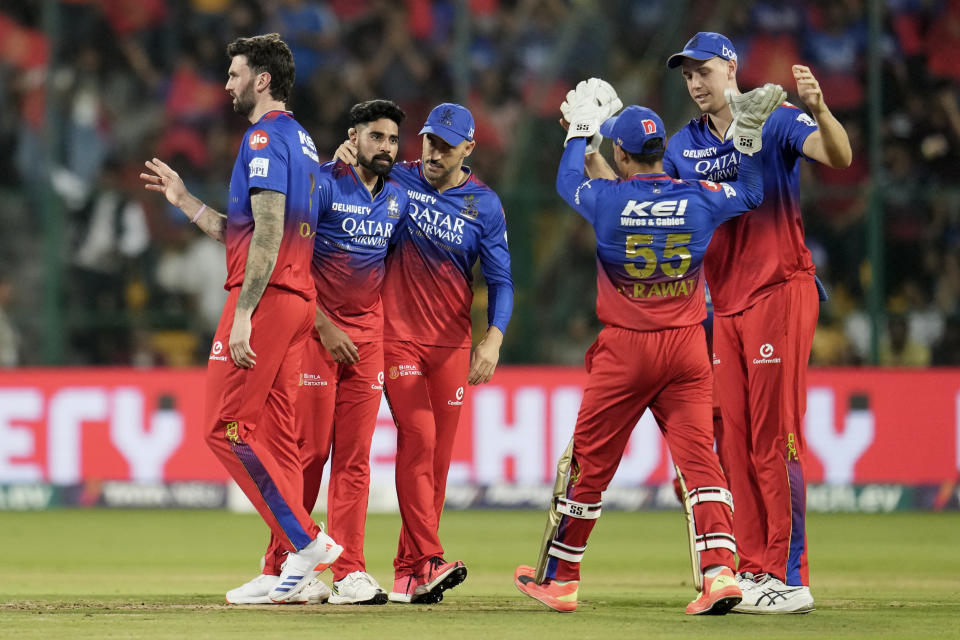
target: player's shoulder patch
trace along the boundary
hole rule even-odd
[[[713,192],[717,192],[722,189],[721,185],[715,182],[707,180],[699,180],[699,184],[706,189]]]
[[[270,136],[265,127],[258,127],[247,136],[247,143],[250,149],[257,151],[264,149],[270,144]]]

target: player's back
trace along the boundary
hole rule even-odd
[[[382,336],[383,314],[380,296],[385,270],[384,264],[390,240],[407,208],[407,193],[394,181],[386,177],[380,190],[374,197],[352,166],[339,161],[323,163],[319,168],[318,189],[320,208],[313,250],[312,274],[316,285],[318,304],[330,319],[354,341],[377,339]]]
[[[817,128],[815,123],[806,113],[785,102],[772,113],[763,128],[764,201],[755,211],[725,223],[718,228],[707,252],[704,267],[718,315],[726,315],[738,312],[758,301],[770,290],[799,273],[813,273],[814,268],[810,254],[804,243],[804,231],[799,205],[799,173],[803,142]],[[671,138],[663,164],[667,173],[684,179],[733,180],[737,178],[742,160],[741,154],[734,149],[732,141],[721,141],[710,131],[707,116],[693,120]]]
[[[229,289],[242,284],[249,245],[254,229],[250,192],[254,189],[276,191],[285,195],[285,207],[283,233],[276,265],[267,284],[295,292],[307,299],[314,299],[314,285],[309,271],[318,210],[317,183],[319,167],[315,146],[309,135],[288,111],[270,111],[249,127],[243,138],[231,178],[227,217],[226,241],[228,275],[225,287]]]
[[[594,225],[597,240],[598,286],[597,314],[603,324],[644,331],[690,326],[701,322],[706,314],[702,265],[704,253],[721,214],[720,202],[728,197],[724,189],[735,192],[732,186],[674,180],[663,174],[647,174],[623,180],[593,180],[589,184],[596,192]]]

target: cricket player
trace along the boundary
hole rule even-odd
[[[432,109],[422,130],[422,160],[399,163],[390,175],[406,189],[411,203],[398,233],[396,244],[388,256],[383,293],[385,316],[385,391],[398,429],[396,483],[402,522],[397,555],[394,561],[395,579],[389,601],[405,603],[439,602],[444,591],[461,583],[468,573],[462,561],[446,562],[438,533],[454,439],[467,384],[483,384],[491,379],[499,359],[499,351],[513,308],[513,289],[504,213],[498,196],[463,164],[475,147],[473,116],[459,104],[443,103]],[[473,268],[478,258],[488,289],[488,330],[470,356]],[[348,161],[354,160],[348,144],[337,150]]]
[[[591,530],[602,512],[602,494],[614,475],[634,427],[647,408],[651,409],[689,491],[695,523],[695,544],[702,573],[700,596],[686,607],[687,614],[724,614],[742,599],[734,574],[733,502],[713,446],[711,366],[704,346],[705,297],[702,259],[715,226],[757,206],[762,198],[760,155],[744,156],[738,182],[678,181],[664,174],[662,164],[666,135],[659,115],[636,104],[609,118],[592,79],[577,86],[563,109],[570,126],[557,178],[557,192],[594,227],[597,241],[598,291],[596,310],[604,328],[585,356],[588,379],[574,431],[567,475],[550,508],[560,516],[544,538],[539,567],[519,566],[514,579],[519,590],[558,612],[573,612],[576,608],[581,564]],[[585,173],[585,153],[597,132],[611,139],[619,179],[588,179]],[[783,89],[771,85],[756,92],[748,109],[757,122],[756,138],[765,117],[779,104]]]
[[[311,271],[318,299],[314,330],[308,340],[299,377],[300,386],[295,415],[303,465],[303,507],[312,512],[318,496],[324,465],[331,458],[327,511],[329,532],[343,543],[344,551],[332,566],[334,579],[332,592],[317,579],[302,592],[309,603],[328,601],[332,604],[385,604],[388,596],[365,570],[363,547],[370,475],[370,448],[383,388],[383,308],[380,295],[385,271],[384,262],[391,237],[407,207],[407,192],[389,177],[399,146],[399,127],[406,115],[393,101],[373,100],[357,104],[350,111],[350,139],[358,148],[357,167],[338,161],[321,164],[317,178],[318,220]],[[273,536],[268,547],[261,575],[227,594],[227,601],[250,604],[263,602],[268,586],[278,579],[286,553],[281,541]]]
[[[852,153],[846,131],[828,109],[817,80],[806,66],[793,66],[799,96],[810,115],[787,102],[773,112],[762,132],[765,199],[757,210],[724,223],[716,231],[704,258],[704,270],[714,304],[713,363],[723,426],[717,433],[719,454],[736,501],[734,523],[739,555],[739,582],[745,598],[733,611],[751,613],[804,613],[815,608],[809,585],[805,525],[805,446],[801,427],[806,403],[806,371],[818,315],[818,286],[810,253],[804,243],[804,229],[799,207],[800,160],[817,161],[838,169],[850,166]],[[680,67],[690,95],[703,114],[672,136],[664,160],[665,171],[674,177],[718,181],[735,179],[742,168],[742,157],[727,134],[733,115],[723,93],[726,88],[739,93],[736,78],[738,59],[731,41],[720,33],[698,32],[682,50],[668,59],[668,68]]]
[[[288,46],[275,34],[237,39],[226,48],[231,61],[226,89],[233,99],[234,110],[252,123],[244,136],[232,174],[226,217],[191,196],[176,172],[156,158],[145,163],[151,173],[141,173],[147,189],[159,191],[210,236],[226,244],[228,298],[209,355],[205,420],[208,445],[262,516],[288,555],[280,576],[265,595],[273,602],[295,602],[306,584],[338,558],[343,549],[316,524],[303,504],[302,475],[293,417],[301,360],[314,316],[314,284],[309,272],[319,201],[316,187],[320,169],[313,141],[285,107],[294,79],[294,62]]]

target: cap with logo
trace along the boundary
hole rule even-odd
[[[430,113],[420,134],[432,133],[438,136],[452,146],[457,146],[465,140],[473,142],[474,134],[474,119],[469,110],[459,104],[451,103],[442,103],[434,108]]]
[[[727,60],[737,60],[737,53],[731,41],[724,35],[714,32],[699,32],[686,43],[683,50],[669,57],[667,63],[668,68],[675,68],[681,65],[684,58],[702,61],[717,57]]]
[[[658,139],[665,141],[665,129],[661,118],[651,109],[636,105],[630,105],[619,114],[608,119],[601,124],[600,133],[605,137],[612,139],[615,143],[626,151],[632,153],[641,153],[646,143],[651,140]],[[661,150],[666,145],[661,144]]]

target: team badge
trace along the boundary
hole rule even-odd
[[[479,211],[475,201],[475,195],[468,195],[464,197],[463,202],[464,206],[459,212],[461,216],[471,219],[475,219],[479,216]]]
[[[258,150],[265,148],[269,143],[269,136],[266,131],[259,129],[251,133],[248,139],[248,143],[251,149]]]
[[[232,421],[226,425],[226,429],[225,434],[226,439],[236,444],[242,444],[238,431],[238,421]]]
[[[399,372],[396,366],[391,366],[389,369],[389,375],[390,379],[396,380],[399,376]]]
[[[441,124],[449,127],[453,126],[453,111],[448,108],[443,111],[440,116]]]
[[[397,202],[397,198],[395,194],[389,194],[386,199],[387,203],[387,217],[396,219],[400,217],[400,213],[399,206]]]

